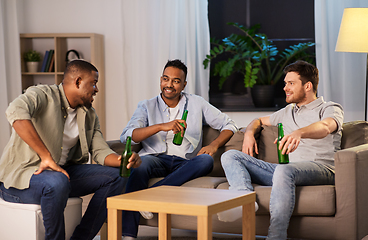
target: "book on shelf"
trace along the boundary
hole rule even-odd
[[[48,58],[49,51],[47,50],[46,50],[43,60],[42,67],[41,68],[41,72],[45,72],[45,69]]]
[[[48,72],[50,65],[53,54],[54,56],[54,51],[52,48],[49,52],[47,63],[46,62],[45,72]]]
[[[53,72],[54,70],[54,66],[55,54],[53,54],[51,58],[50,66],[49,67],[48,72]]]

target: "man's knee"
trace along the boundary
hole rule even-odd
[[[68,177],[64,174],[60,172],[50,171],[51,172],[47,172],[47,176],[45,177],[44,184],[44,193],[52,193],[56,195],[64,196],[68,196],[71,190],[70,182],[69,181]]]
[[[229,150],[225,152],[221,155],[221,162],[223,166],[229,164],[229,162],[231,162],[235,160],[235,155],[236,155],[238,151],[233,149]]]
[[[137,168],[132,168],[131,171],[131,175],[135,176],[136,175],[149,174],[151,171],[150,159],[144,159],[142,156],[142,161],[141,165]]]
[[[214,161],[213,157],[207,154],[202,154],[203,156],[202,160],[206,166],[212,167],[214,163]]]
[[[204,175],[209,173],[212,171],[214,163],[214,161],[213,157],[208,154],[202,154],[196,157],[191,160],[194,164],[196,164],[198,170],[201,170],[203,176]]]
[[[284,174],[290,175],[288,174],[293,174],[296,170],[296,168],[291,164],[281,164],[277,165],[277,166],[275,170],[275,174],[286,175]]]
[[[240,163],[244,161],[250,161],[250,160],[252,157],[238,150],[232,149],[225,152],[221,155],[221,163],[223,167],[224,168],[232,166],[237,162]]]
[[[274,184],[281,183],[279,182],[283,182],[287,179],[289,179],[288,181],[295,178],[294,177],[294,176],[297,170],[295,167],[290,164],[279,164],[275,169],[273,176],[273,180]]]

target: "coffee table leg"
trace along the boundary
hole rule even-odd
[[[212,238],[212,216],[198,216],[197,219],[197,239],[206,240],[211,240]]]
[[[245,240],[254,240],[255,238],[255,206],[254,202],[242,206],[244,207],[243,208],[242,225],[242,231],[243,235],[242,239]]]
[[[108,239],[111,240],[121,240],[122,236],[122,211],[120,210],[108,208],[108,218],[107,222],[108,226]]]
[[[159,240],[171,240],[171,214],[163,213],[159,213],[159,220],[158,224],[159,228]]]

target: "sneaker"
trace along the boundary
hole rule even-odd
[[[226,222],[233,222],[242,217],[242,206],[240,206],[235,208],[234,208],[218,213],[217,214],[219,221]],[[255,203],[255,211],[257,211],[259,207],[256,201]]]
[[[143,218],[147,219],[148,220],[153,218],[153,213],[148,211],[139,211]]]

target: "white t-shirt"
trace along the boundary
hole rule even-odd
[[[67,158],[70,150],[77,142],[79,137],[79,133],[78,128],[76,113],[77,113],[76,109],[71,108],[67,108],[68,115],[64,126],[63,140],[62,153],[59,165],[63,165],[67,162]]]
[[[169,131],[167,134],[166,140],[167,150],[167,155],[173,155],[178,156],[186,159],[185,155],[188,151],[190,147],[190,142],[185,138],[185,134],[184,136],[182,144],[180,146],[173,144],[172,140],[173,142],[174,135],[173,131]],[[179,116],[179,104],[174,108],[169,108],[169,112],[170,116],[169,117],[169,121],[172,121],[176,119],[181,119],[181,116]]]

